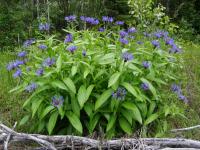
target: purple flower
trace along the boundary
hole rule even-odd
[[[76,21],[76,16],[74,15],[69,15],[71,16],[66,16],[65,19],[67,22],[71,22]]]
[[[101,27],[97,30],[100,32],[104,32],[105,30],[105,28],[103,27]]]
[[[124,25],[124,21],[116,21],[115,24],[118,25]]]
[[[81,20],[86,22],[87,23],[92,24],[90,25],[95,25],[99,24],[99,20],[95,18],[91,17],[87,17],[81,16]]]
[[[137,41],[137,45],[138,44],[140,45],[144,43],[141,41]]]
[[[167,46],[168,45],[173,46],[174,44],[174,40],[171,38],[165,38],[165,42]]]
[[[48,23],[40,23],[39,26],[39,30],[42,31],[49,31],[50,27],[50,24]]]
[[[38,87],[36,83],[32,83],[28,85],[25,89],[27,92],[32,93],[30,92],[36,91],[34,90]]]
[[[71,47],[70,45],[67,49],[69,52],[74,53],[75,50],[77,50],[77,47],[73,45]]]
[[[178,96],[180,100],[181,100],[186,103],[188,103],[188,100],[184,95],[180,94]]]
[[[172,48],[170,49],[169,53],[180,53],[181,51],[181,50],[177,45],[173,44]]]
[[[55,59],[53,58],[48,57],[48,58],[44,60],[43,65],[43,66],[48,67],[50,67],[54,65],[55,63]]]
[[[72,34],[67,34],[65,38],[64,43],[69,43],[73,41],[73,37]]]
[[[113,98],[119,100],[124,100],[127,93],[126,89],[124,88],[119,87],[116,92],[113,92],[112,95]]]
[[[149,84],[147,83],[142,83],[141,86],[141,88],[145,91],[149,90]]]
[[[182,91],[181,92],[181,87],[180,86],[176,84],[172,84],[171,89],[173,92],[177,93],[181,93]]]
[[[52,102],[51,103],[53,106],[58,108],[62,106],[64,102],[64,100],[63,96],[56,96],[58,95],[52,97]]]
[[[19,69],[17,69],[15,73],[13,75],[14,79],[15,78],[22,76],[22,71]]]
[[[24,64],[24,61],[19,60],[15,60],[17,61],[13,62],[13,67],[15,68],[19,67],[19,66]]]
[[[9,62],[11,63],[8,63],[7,67],[6,67],[8,71],[10,71],[14,69],[15,67],[13,63],[14,62]]]
[[[114,21],[113,17],[106,16],[102,16],[102,21],[104,22],[108,22],[112,23]]]
[[[130,27],[129,29],[128,27],[128,33],[134,33],[138,31],[133,27]]]
[[[143,61],[143,63],[142,63],[144,68],[147,69],[151,66],[151,63],[148,61]]]
[[[123,38],[127,36],[129,34],[127,32],[122,30],[122,31],[119,32],[121,38]]]
[[[47,48],[47,46],[43,44],[41,44],[37,47],[40,48],[42,50],[48,49]]]
[[[153,34],[155,35],[154,36],[157,38],[161,38],[163,36],[162,32],[157,32]]]
[[[40,68],[36,70],[36,75],[39,76],[43,75],[44,71],[43,68]]]
[[[123,44],[128,44],[130,42],[128,40],[124,38],[120,38],[119,41]]]
[[[35,39],[33,38],[26,40],[23,44],[24,47],[27,47],[31,45],[35,42]]]
[[[27,54],[27,52],[23,51],[18,53],[18,57],[25,57]]]
[[[149,36],[151,35],[146,32],[143,33],[145,37],[151,37]]]
[[[80,16],[80,20],[83,21],[85,21],[86,17],[84,16]]]
[[[154,40],[151,42],[154,47],[160,47],[160,45],[159,41],[155,40]]]
[[[85,50],[83,50],[82,53],[83,56],[85,57],[87,54]]]
[[[122,54],[122,58],[125,62],[130,61],[134,59],[134,57],[131,53],[125,52]]]

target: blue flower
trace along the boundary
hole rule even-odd
[[[99,20],[97,18],[89,17],[82,16],[81,15],[80,20],[92,25],[96,25],[99,24]]]
[[[174,40],[171,38],[165,38],[165,42],[167,46],[168,45],[173,46],[174,44]]]
[[[173,44],[172,48],[170,49],[169,53],[180,53],[182,51],[177,45]]]
[[[25,89],[27,92],[32,93],[30,92],[36,91],[34,90],[38,87],[36,83],[32,83],[28,85]]]
[[[42,50],[48,49],[47,48],[47,46],[43,44],[41,44],[37,47],[40,48]]]
[[[8,71],[10,71],[14,69],[15,67],[13,63],[14,62],[9,62],[11,63],[8,63],[6,68],[7,68]]]
[[[178,96],[179,99],[186,103],[188,103],[188,99],[183,95],[180,93]]]
[[[40,23],[39,26],[39,30],[42,31],[49,31],[50,27],[50,24],[48,23]]]
[[[42,68],[40,68],[36,70],[36,75],[39,76],[43,75],[44,71],[44,69]]]
[[[97,30],[100,32],[104,32],[105,30],[105,28],[103,27],[101,27]]]
[[[148,83],[144,83],[144,81],[141,85],[141,88],[145,91],[149,90],[149,84]]]
[[[52,102],[51,103],[53,106],[58,108],[62,106],[64,102],[64,100],[63,96],[56,96],[58,95],[52,97]]]
[[[45,67],[50,67],[54,65],[55,63],[55,59],[53,58],[48,57],[48,58],[44,60],[43,65]]]
[[[35,42],[35,39],[33,38],[26,40],[23,44],[24,47],[27,47],[31,45]]]
[[[134,33],[138,31],[133,27],[130,27],[129,29],[128,27],[128,33]]]
[[[70,45],[67,49],[69,52],[74,53],[75,50],[77,50],[77,47],[73,45],[71,47]]]
[[[21,77],[22,75],[22,71],[19,69],[17,69],[15,73],[13,75],[14,78]]]
[[[67,22],[71,22],[76,21],[76,16],[74,15],[69,15],[71,16],[66,16],[65,19]]]
[[[87,54],[85,50],[83,50],[82,53],[83,56],[85,57]]]
[[[27,54],[27,52],[23,51],[18,53],[18,57],[25,57]]]
[[[162,32],[157,32],[153,34],[155,35],[154,36],[157,38],[161,38],[163,36]]]
[[[140,45],[144,43],[141,41],[137,41],[137,45],[138,44]]]
[[[119,87],[116,92],[113,92],[112,95],[113,98],[119,100],[124,100],[127,93],[126,89],[124,88]]]
[[[143,33],[145,37],[150,37],[151,35],[146,32]]]
[[[65,38],[64,43],[69,43],[73,41],[73,37],[72,34],[67,34]]]
[[[181,93],[182,91],[181,92],[181,87],[180,86],[176,84],[172,84],[171,89],[173,92],[177,93]]]
[[[134,59],[134,57],[131,53],[125,52],[122,54],[122,60],[123,58],[125,62],[130,61]]]
[[[130,42],[128,40],[124,38],[120,38],[119,41],[123,44],[128,44]]]
[[[108,22],[112,23],[114,21],[113,17],[106,16],[102,16],[102,21],[104,22]]]
[[[24,61],[19,60],[15,60],[17,61],[13,62],[13,67],[16,68],[20,66],[20,65],[24,65]]]
[[[124,25],[124,21],[116,21],[115,24],[118,25]]]
[[[128,34],[127,32],[122,30],[122,31],[119,32],[121,38],[123,38],[129,35]]]
[[[142,63],[144,68],[147,69],[151,66],[151,63],[148,61],[143,61],[143,63]]]
[[[155,40],[154,40],[151,42],[154,47],[160,47],[160,45],[159,41]]]

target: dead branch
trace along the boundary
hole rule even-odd
[[[32,134],[18,133],[14,131],[6,126],[2,124],[0,124],[0,144],[7,140],[8,135],[12,135],[10,137],[10,141],[15,142],[22,142],[33,141],[41,145],[43,147],[35,149],[44,149],[55,150],[59,149],[60,150],[65,148],[72,149],[98,149],[99,145],[103,149],[105,149],[109,147],[111,149],[121,149],[119,148],[126,149],[146,149],[150,150],[150,149],[171,148],[196,148],[200,149],[200,141],[192,140],[188,139],[166,138],[142,138],[138,139],[132,138],[127,138],[111,140],[107,140],[101,141],[85,137],[67,135],[55,136],[51,136],[36,134]]]
[[[200,128],[200,125],[195,125],[197,126],[193,126],[185,128],[173,129],[172,128],[171,132],[175,132],[186,131],[192,130],[198,128]]]

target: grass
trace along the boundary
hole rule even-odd
[[[21,107],[23,103],[23,98],[21,95],[17,94],[13,94],[9,93],[9,89],[10,90],[18,83],[12,78],[12,74],[9,73],[6,69],[6,64],[10,61],[14,59],[16,57],[11,53],[6,52],[8,53],[2,52],[4,53],[0,53],[0,121],[1,121],[7,125],[12,126],[13,126],[15,121],[19,121],[22,116],[24,115],[24,111],[21,108]]]
[[[185,112],[186,119],[179,117],[170,120],[170,124],[171,128],[180,128],[192,126],[200,124],[200,87],[200,49],[200,45],[195,45],[191,43],[186,42],[184,47],[186,49],[183,55],[184,60],[183,71],[179,72],[182,77],[181,83],[184,93],[187,97],[189,101],[189,105],[184,105],[181,101],[177,101],[177,103],[180,108],[184,108]],[[0,53],[0,110],[0,121],[1,121],[9,126],[13,125],[15,121],[19,121],[25,113],[21,108],[24,101],[23,95],[18,95],[7,92],[14,87],[17,83],[12,77],[12,75],[6,71],[5,67],[8,62],[14,58],[14,55],[9,53]],[[182,137],[196,139],[200,140],[200,130],[194,129],[195,130],[174,134],[168,136]],[[28,130],[28,124],[26,128],[17,128],[24,132]]]

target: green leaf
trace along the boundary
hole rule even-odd
[[[31,116],[27,115],[23,117],[20,122],[19,125],[20,126],[24,125],[29,119],[30,117]]]
[[[152,114],[145,120],[144,125],[148,125],[149,124],[158,118],[160,116],[156,113],[154,114]]]
[[[70,107],[69,105],[69,109],[71,109],[72,108],[72,111],[78,116],[80,116],[80,108],[77,98],[76,99],[75,94],[71,93],[70,92],[71,102],[71,108]]]
[[[156,102],[155,101],[151,101],[148,112],[148,116],[150,116],[152,114],[156,107]]]
[[[88,100],[94,87],[94,85],[91,85],[87,88],[86,93],[86,99]]]
[[[71,112],[66,112],[66,115],[70,122],[73,127],[82,134],[83,130],[82,125],[78,117],[77,116],[77,115],[70,111]]]
[[[55,88],[57,88],[68,91],[67,87],[65,85],[62,81],[57,80],[52,82],[51,81],[51,85]]]
[[[71,91],[75,94],[76,94],[76,88],[74,83],[70,78],[66,78],[62,80],[64,81],[64,82]]]
[[[78,68],[78,66],[73,66],[71,70],[71,73],[73,77],[77,72]]]
[[[96,126],[101,116],[100,114],[98,114],[94,115],[91,119],[90,117],[89,127],[89,129],[90,135],[92,133]]]
[[[95,110],[96,110],[102,106],[111,95],[113,91],[112,89],[107,89],[109,90],[104,91],[102,95],[98,98],[95,104]]]
[[[117,72],[113,74],[110,78],[108,83],[108,87],[110,87],[115,84],[118,80],[121,74],[120,72]]]
[[[47,125],[47,128],[49,135],[53,133],[52,132],[56,124],[58,116],[58,112],[56,111],[54,111],[51,115],[49,121]]]
[[[62,55],[60,54],[56,62],[56,66],[57,68],[56,67],[57,72],[60,72],[62,65]]]
[[[93,109],[94,107],[92,103],[87,103],[84,105],[84,109],[88,116],[90,117],[92,114]]]
[[[143,101],[139,95],[138,97],[138,94],[131,84],[127,83],[128,82],[123,82],[121,85],[126,88],[127,91],[129,92],[138,99],[138,100]]]
[[[131,126],[132,124],[133,119],[132,116],[129,114],[133,112],[129,111],[131,110],[121,109],[121,113],[126,119],[130,124]]]
[[[44,91],[45,90],[49,89],[51,87],[47,86],[45,86],[43,87],[36,90],[38,91],[36,91],[27,99],[23,105],[23,108],[29,104],[34,97],[38,96],[39,93]]]
[[[133,64],[131,62],[128,66],[128,68],[134,71],[136,71],[142,73],[142,70],[141,70]]]
[[[119,124],[123,131],[130,135],[132,134],[132,131],[131,126],[127,120],[123,117],[120,117],[119,120]]]
[[[148,84],[149,86],[149,88],[152,93],[156,99],[158,99],[156,90],[155,89],[151,83],[147,80],[143,78],[141,78],[141,81]]]
[[[141,114],[139,110],[136,105],[131,102],[124,102],[122,105],[123,107],[127,109],[132,111],[134,113],[132,114],[134,119],[136,119],[141,125],[142,123],[142,119]]]
[[[84,80],[85,78],[86,80],[86,78],[90,72],[91,71],[87,68],[86,67],[83,73]]]
[[[40,120],[42,120],[49,112],[55,108],[54,106],[50,106],[46,107],[40,116]]]
[[[111,129],[112,129],[116,121],[117,116],[113,114],[111,115],[106,128],[106,132],[107,132]]]
[[[83,85],[79,88],[78,95],[78,101],[80,105],[81,109],[83,107],[85,102],[87,101],[86,93],[87,91],[84,85]]]
[[[36,101],[33,101],[32,105],[31,109],[32,107],[32,119],[35,115],[35,114],[37,111],[43,100],[44,99],[38,99],[40,100],[36,99],[34,100]]]

